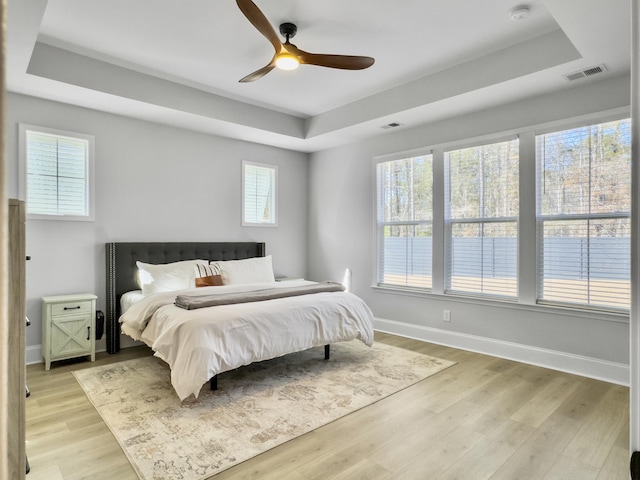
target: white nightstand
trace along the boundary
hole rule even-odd
[[[71,295],[47,296],[42,298],[43,353],[45,364],[45,370],[49,370],[51,362],[54,361],[90,355],[91,361],[95,361],[95,344],[94,340],[96,305],[97,296],[93,294],[75,294]]]

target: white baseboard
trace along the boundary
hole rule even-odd
[[[374,329],[379,331],[442,345],[475,352],[543,367],[625,386],[629,386],[630,373],[629,365],[573,354],[467,334],[438,329],[379,318],[374,318]]]
[[[26,346],[26,364],[28,365],[32,364],[43,363],[42,349],[42,345],[36,345],[32,346]]]
[[[628,365],[594,358],[493,339],[417,325],[379,318],[374,318],[374,328],[379,331],[424,341],[530,364],[622,385],[629,386],[629,380],[630,370]],[[35,345],[26,347],[26,364],[32,364],[42,363],[42,345]]]

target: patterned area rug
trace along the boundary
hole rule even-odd
[[[142,480],[176,479],[201,480],[212,476],[232,466],[401,390],[454,364],[450,362],[379,343],[370,348],[357,341],[331,345],[331,360],[325,361],[322,347],[255,364],[219,376],[217,392],[204,386],[197,400],[192,396],[181,403],[170,385],[170,371],[165,363],[153,356],[73,372],[76,378],[118,441]]]

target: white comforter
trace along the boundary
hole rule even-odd
[[[171,383],[182,401],[192,393],[197,397],[203,384],[215,375],[244,365],[327,344],[357,339],[370,346],[373,342],[372,312],[358,296],[345,292],[326,292],[265,301],[185,310],[175,306],[173,302],[178,294],[204,295],[304,285],[314,283],[298,279],[297,281],[208,287],[147,295],[129,308],[120,318],[123,332],[137,340],[142,340],[154,350],[155,354],[171,366]]]

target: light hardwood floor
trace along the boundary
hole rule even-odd
[[[215,480],[240,479],[281,480],[437,480],[441,479],[498,480],[572,479],[587,480],[628,480],[628,447],[629,413],[628,388],[510,361],[385,334],[376,333],[376,341],[459,362],[452,367],[374,404],[249,460],[215,476]],[[32,470],[26,480],[134,480],[138,478],[110,432],[88,400],[70,372],[74,370],[150,354],[145,347],[124,349],[116,355],[98,354],[96,362],[58,362],[46,373],[42,364],[28,366],[27,378],[32,394],[27,400],[27,451]]]

